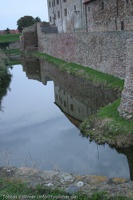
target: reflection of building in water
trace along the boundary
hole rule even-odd
[[[80,102],[76,99],[70,95],[58,86],[55,84],[54,88],[55,96],[55,102],[58,107],[64,112],[68,114],[66,115],[69,115],[74,118],[80,121],[81,121],[85,118],[90,114],[91,114],[91,108],[90,110],[87,106]]]

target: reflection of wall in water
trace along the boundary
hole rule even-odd
[[[129,167],[130,175],[130,180],[132,180],[133,182],[133,145],[132,147],[120,149],[116,149],[118,153],[124,154],[127,158],[128,163]]]
[[[26,72],[26,75],[28,79],[31,79],[36,80],[41,82],[41,75],[40,68],[40,64],[39,60],[38,60],[34,58],[26,58],[22,60],[23,70],[24,71]]]
[[[87,106],[80,102],[76,99],[74,98],[58,86],[55,83],[54,87],[55,97],[55,102],[62,110],[62,111],[75,118],[76,119],[80,120],[81,121],[85,118],[90,114],[91,114],[91,108],[88,108]]]

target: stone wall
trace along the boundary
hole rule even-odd
[[[90,67],[102,72],[111,74],[118,77],[123,78],[125,77],[126,61],[126,39],[128,38],[132,38],[133,34],[132,32],[126,32],[122,31],[116,32],[110,32],[76,33],[69,33],[51,34],[46,35],[42,33],[41,32],[38,24],[38,48],[40,52],[46,53],[54,57],[62,59],[69,62],[73,62],[86,66]]]
[[[29,27],[25,28],[24,27],[22,34],[20,38],[20,49],[23,50],[34,50],[38,49],[38,44],[37,29],[37,25],[35,24]]]
[[[129,30],[133,30],[133,3],[132,1],[120,0],[110,0],[112,1],[104,0],[96,0],[92,1],[88,1],[88,3],[85,3],[84,6],[84,11],[86,18],[86,27],[87,31],[104,31]]]
[[[118,110],[119,110],[120,115],[125,118],[128,119],[129,119],[133,118],[133,40],[132,38],[127,41],[127,50],[126,65],[127,63],[126,68],[126,73],[124,89],[122,93],[121,103]]]

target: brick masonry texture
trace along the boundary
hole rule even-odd
[[[116,32],[107,32],[73,33],[68,33],[62,34],[64,33],[56,34],[50,34],[44,35],[46,34],[41,33],[39,26],[38,29],[38,43],[39,51],[45,53],[46,53],[54,57],[62,59],[69,62],[74,62],[85,66],[90,67],[102,72],[114,75],[121,78],[125,78],[126,62],[126,39],[132,37],[133,33],[129,31],[130,32],[124,32],[120,31]]]

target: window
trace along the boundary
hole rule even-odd
[[[59,4],[59,0],[57,0],[57,4]]]
[[[67,9],[64,9],[64,16],[67,16]]]
[[[124,30],[124,21],[121,21],[121,30]]]
[[[58,101],[58,95],[56,93],[56,98]]]
[[[51,6],[51,2],[49,2],[49,9]]]
[[[50,22],[52,22],[52,19],[50,15]]]
[[[58,18],[60,18],[60,11],[58,11]]]
[[[90,12],[90,7],[88,7],[88,12]]]
[[[76,5],[74,5],[74,11],[76,11]]]
[[[53,2],[53,6],[55,6],[55,0]]]
[[[129,0],[126,0],[127,5],[129,2]]]
[[[56,20],[56,14],[54,14],[54,20]]]
[[[102,2],[101,7],[102,11],[104,8],[104,2]]]
[[[71,111],[74,111],[74,107],[72,103],[71,106]]]
[[[66,0],[63,0],[63,2],[66,2]]]
[[[64,101],[64,107],[66,107],[66,101]]]

